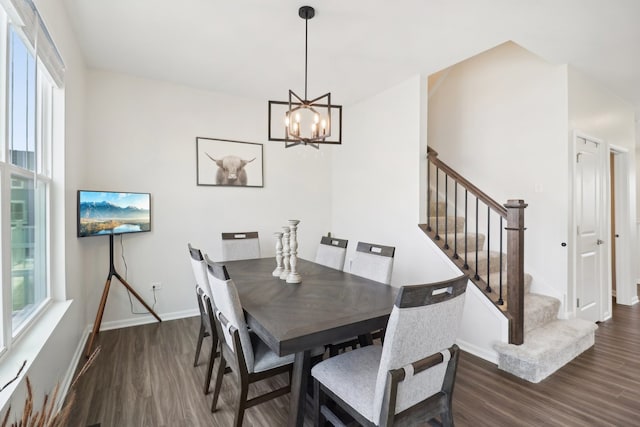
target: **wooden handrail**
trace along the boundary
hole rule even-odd
[[[459,183],[471,193],[486,205],[490,207],[505,219],[507,218],[507,209],[478,188],[468,180],[439,159],[437,158],[438,154],[435,150],[427,147],[427,156],[430,161],[449,176]]]

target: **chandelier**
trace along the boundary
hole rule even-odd
[[[315,148],[319,148],[319,144],[341,144],[341,123],[342,107],[331,103],[331,94],[327,93],[311,100],[307,97],[308,53],[308,21],[314,17],[316,11],[310,6],[304,6],[299,9],[298,15],[305,20],[305,72],[304,97],[300,97],[294,91],[289,90],[288,102],[278,101],[269,101],[269,141],[284,141],[287,148],[298,145],[309,145]]]

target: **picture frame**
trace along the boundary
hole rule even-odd
[[[203,137],[196,137],[196,164],[197,186],[254,187],[263,187],[263,144],[233,140]]]

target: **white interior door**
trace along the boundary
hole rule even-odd
[[[577,136],[576,141],[576,176],[575,189],[577,237],[576,282],[576,311],[577,317],[596,322],[601,320],[602,304],[602,291],[606,283],[603,276],[603,266],[602,262],[606,254],[604,242],[603,223],[605,205],[602,201],[603,181],[603,164],[602,157],[604,150],[602,144]]]

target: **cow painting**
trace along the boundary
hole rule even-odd
[[[216,175],[216,185],[245,186],[247,185],[247,174],[245,167],[247,164],[255,160],[255,156],[252,160],[246,160],[234,155],[228,155],[218,159],[216,159],[207,153],[205,153],[211,160],[215,162],[218,167]]]

